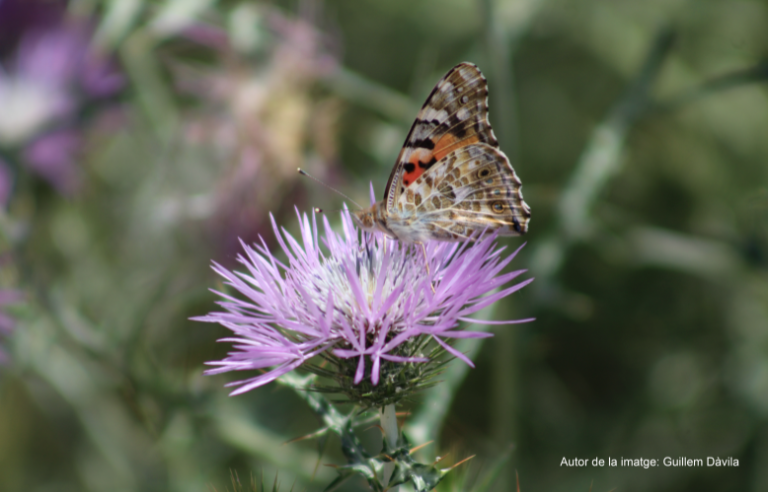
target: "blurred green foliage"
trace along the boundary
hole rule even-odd
[[[126,81],[121,91],[103,104],[100,117],[84,103],[73,123],[83,139],[76,158],[81,187],[66,196],[28,168],[18,147],[0,147],[13,173],[13,190],[0,222],[3,243],[2,286],[25,291],[28,301],[8,311],[18,319],[14,336],[2,339],[13,360],[0,372],[0,491],[160,491],[227,490],[231,475],[278,477],[283,490],[322,490],[336,475],[325,463],[344,463],[333,437],[283,444],[316,431],[321,424],[298,396],[277,383],[235,398],[226,397],[225,376],[202,377],[203,362],[223,357],[225,329],[186,320],[213,309],[211,259],[231,265],[239,246],[236,238],[273,240],[268,213],[289,230],[295,230],[294,208],[340,208],[340,198],[294,174],[299,165],[365,203],[370,180],[380,195],[411,121],[434,83],[456,62],[473,61],[489,76],[491,117],[502,147],[514,163],[533,214],[527,245],[512,266],[529,268],[535,283],[489,315],[499,319],[536,316],[536,323],[497,327],[491,344],[462,347],[475,352],[476,370],[450,368],[444,384],[413,404],[405,428],[415,443],[437,439],[415,455],[424,463],[442,455],[449,465],[477,453],[437,490],[514,490],[516,469],[522,491],[760,491],[768,489],[768,250],[768,2],[756,0],[514,0],[339,1],[71,0],[66,15],[92,23],[92,44],[112,56]],[[640,458],[730,456],[740,460],[737,468],[560,467],[562,458]],[[362,443],[378,453],[379,430],[360,429]],[[7,45],[2,66],[10,66],[14,45]],[[342,490],[363,490],[362,479]]]

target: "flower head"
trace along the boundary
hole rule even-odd
[[[283,263],[268,250],[264,241],[253,247],[243,244],[245,253],[237,258],[248,273],[232,272],[214,263],[214,270],[246,299],[219,292],[224,299],[218,304],[225,309],[194,320],[219,323],[231,330],[235,336],[220,340],[234,343],[234,350],[223,360],[208,363],[217,367],[206,372],[214,374],[235,370],[268,370],[260,375],[230,384],[241,386],[231,394],[239,394],[261,386],[302,365],[334,380],[338,386],[332,388],[367,406],[379,406],[395,402],[425,385],[443,363],[442,352],[448,352],[472,366],[472,362],[448,343],[453,339],[489,337],[488,333],[459,330],[460,322],[479,310],[525,286],[533,279],[502,288],[525,270],[501,273],[517,253],[503,257],[493,235],[462,243],[431,242],[425,245],[425,255],[420,246],[399,244],[377,233],[361,235],[346,211],[342,216],[343,235],[335,233],[324,216],[324,249],[318,237],[317,218],[300,217],[301,243],[272,222],[277,239],[289,261]],[[319,355],[331,364],[323,368],[306,362]]]

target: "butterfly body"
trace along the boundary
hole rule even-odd
[[[428,240],[454,241],[464,239],[484,230],[497,231],[502,235],[521,235],[527,231],[531,211],[523,199],[520,181],[506,156],[499,148],[488,119],[487,82],[475,64],[462,63],[450,70],[437,84],[417,116],[390,176],[383,200],[364,210],[353,212],[353,217],[359,226],[366,230],[377,230],[404,242],[424,242]]]

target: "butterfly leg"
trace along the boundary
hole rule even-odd
[[[424,257],[426,270],[429,277],[431,275],[428,258],[427,257],[425,246],[423,242],[422,242],[417,243],[421,246],[421,249]],[[433,284],[430,281],[430,286],[434,295],[435,291],[436,292]]]

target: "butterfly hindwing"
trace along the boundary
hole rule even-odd
[[[530,211],[522,196],[520,180],[506,157],[499,149],[484,143],[478,143],[455,149],[416,179],[401,195],[396,206],[399,215],[417,217],[411,224],[413,229],[429,228],[428,235],[435,239],[450,240],[465,238],[476,232],[486,230],[498,230],[501,235],[521,235],[527,231]]]
[[[388,210],[392,210],[400,194],[413,183],[427,170],[456,149],[477,143],[484,143],[496,148],[498,144],[491,128],[488,118],[487,96],[488,92],[486,79],[475,65],[465,62],[454,67],[439,81],[428,97],[416,118],[407,137],[388,182],[384,199]]]

